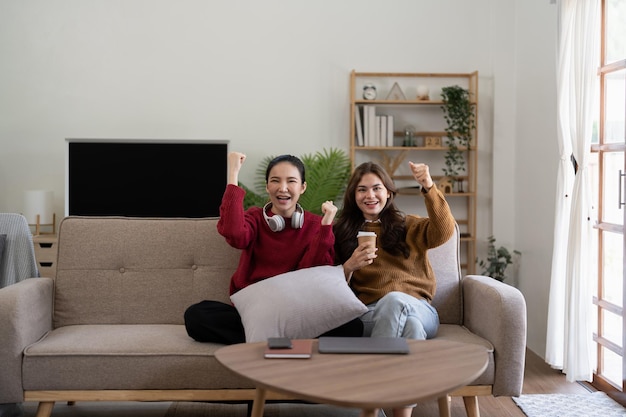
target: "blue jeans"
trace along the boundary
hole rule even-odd
[[[369,311],[360,317],[364,324],[364,336],[379,337],[401,337],[422,340],[433,338],[437,333],[439,325],[439,318],[436,310],[428,301],[400,292],[393,291],[387,294],[376,302],[368,305]]]

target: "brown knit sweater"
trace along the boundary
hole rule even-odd
[[[438,246],[446,242],[453,234],[455,227],[455,221],[443,194],[434,186],[424,195],[428,218],[411,215],[406,215],[406,242],[411,250],[408,259],[401,255],[391,255],[382,248],[377,237],[377,256],[371,264],[353,273],[350,284],[359,299],[365,304],[373,303],[389,292],[398,291],[411,295],[417,298],[432,301],[436,290],[436,280],[427,256],[427,250]],[[367,222],[362,230],[373,231],[380,235],[380,223]]]

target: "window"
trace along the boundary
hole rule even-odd
[[[594,340],[597,344],[597,366],[593,384],[604,390],[626,390],[626,364],[624,360],[624,351],[626,332],[624,317],[625,286],[624,263],[625,237],[624,230],[626,191],[626,165],[624,155],[626,148],[626,2],[622,0],[602,0],[601,51],[597,117],[591,149],[595,205],[598,209],[597,233],[595,241],[598,279],[594,304],[597,315]]]

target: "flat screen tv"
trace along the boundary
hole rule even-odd
[[[198,218],[219,216],[219,208],[227,180],[227,161],[228,141],[186,140],[105,140],[67,139],[66,174],[66,215],[94,216],[169,217]]]

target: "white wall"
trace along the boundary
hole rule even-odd
[[[241,179],[251,184],[258,162],[268,154],[288,153],[299,155],[329,147],[348,148],[348,89],[349,71],[438,72],[479,72],[480,107],[479,240],[495,232],[498,242],[513,246],[524,253],[518,279],[529,305],[529,346],[542,355],[544,350],[556,159],[554,99],[554,52],[555,8],[548,1],[498,0],[391,0],[386,2],[359,0],[300,2],[285,0],[177,0],[2,0],[0,8],[0,212],[21,212],[24,189],[54,189],[56,213],[64,213],[64,138],[143,138],[230,139],[230,148],[246,152],[250,159]]]
[[[556,6],[547,1],[519,2],[516,15],[518,39],[524,39],[516,47],[517,70],[516,81],[518,94],[516,100],[516,141],[515,145],[516,177],[514,182],[516,211],[513,219],[515,226],[515,247],[524,253],[520,271],[520,288],[527,298],[529,326],[528,346],[543,357],[545,352],[546,334],[546,322],[548,307],[553,240],[557,169],[559,158],[556,140],[557,133],[556,118]]]

